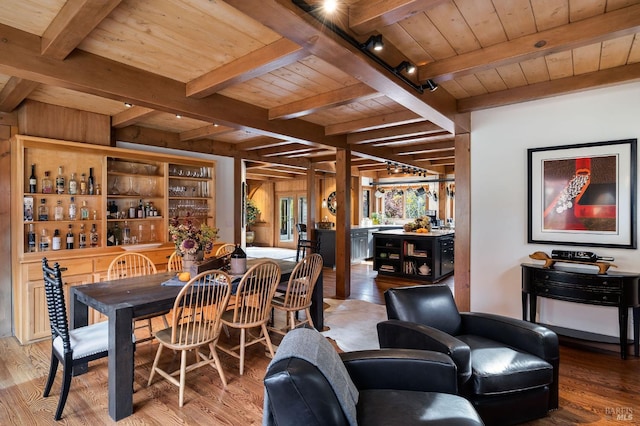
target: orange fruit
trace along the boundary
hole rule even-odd
[[[190,280],[190,273],[188,272],[181,272],[177,274],[179,275],[178,276],[179,280],[185,282]]]

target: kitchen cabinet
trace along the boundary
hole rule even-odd
[[[354,263],[373,257],[373,232],[377,231],[382,228],[380,226],[370,227],[361,227],[352,227],[350,231],[351,249],[351,262]],[[336,233],[335,229],[316,229],[315,232],[320,239],[320,253],[323,258],[323,265],[327,267],[335,267],[336,259]],[[399,226],[384,226],[384,229],[397,229],[402,228]]]

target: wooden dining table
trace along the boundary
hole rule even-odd
[[[133,319],[145,315],[159,313],[173,308],[175,300],[182,287],[162,284],[175,276],[175,271],[144,276],[120,279],[71,287],[71,328],[77,328],[88,324],[88,308],[90,307],[108,316],[109,341],[108,356],[108,409],[110,417],[117,422],[133,413],[133,386],[135,345],[132,338],[133,330]],[[323,330],[323,288],[321,271],[312,296],[311,316],[315,327],[319,330]],[[275,259],[260,259],[247,259],[248,268],[261,260],[273,260],[281,267],[281,285],[285,285],[289,278],[297,262]],[[87,371],[87,364],[74,368],[74,376]]]

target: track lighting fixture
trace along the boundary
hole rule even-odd
[[[409,74],[414,74],[416,70],[416,66],[411,63],[407,61],[402,61],[399,65],[395,67],[395,72],[398,73],[405,71]]]
[[[384,44],[382,40],[382,35],[378,34],[379,35],[373,35],[368,38],[367,41],[359,46],[363,49],[368,49],[366,50],[372,49],[376,51],[380,51],[384,49]]]
[[[127,108],[130,108],[134,105],[128,102],[124,102],[124,106]]]
[[[421,85],[422,89],[427,89],[432,92],[434,92],[438,87],[438,86],[433,80],[429,79],[428,79],[425,84]]]

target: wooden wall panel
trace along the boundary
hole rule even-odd
[[[455,184],[455,237],[454,294],[459,311],[469,311],[470,307],[470,210],[470,166],[470,134],[456,134],[455,145],[456,179]]]
[[[20,134],[102,145],[107,146],[111,145],[111,121],[110,116],[52,105],[34,101],[27,100],[20,107],[18,113],[18,125]]]
[[[0,337],[12,336],[12,299],[11,238],[11,190],[10,186],[11,180],[11,166],[10,143],[8,139],[5,138],[0,141],[0,235],[4,235],[0,240]]]

